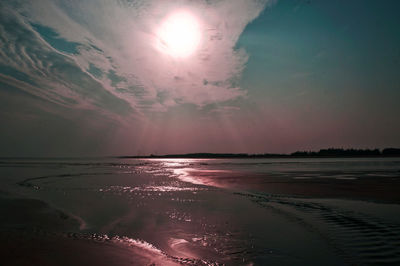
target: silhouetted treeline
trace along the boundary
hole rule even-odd
[[[396,148],[385,148],[387,149],[383,149],[382,154],[382,155],[391,156],[393,155],[398,156],[400,155],[400,149]]]
[[[298,151],[291,154],[293,156],[319,156],[323,157],[328,156],[379,156],[383,153],[378,149],[343,149],[331,148],[329,149],[321,149],[321,150],[317,152],[309,151],[311,152],[303,151]]]
[[[137,156],[121,156],[118,158],[283,158],[290,157],[288,158],[309,157],[400,157],[400,148],[386,148],[382,150],[376,149],[350,149],[332,148],[327,149],[322,149],[318,151],[297,151],[290,154],[273,154],[269,153],[261,154],[252,154],[240,153],[236,154],[230,153],[199,153],[179,154],[161,155]]]
[[[300,157],[306,156],[317,157],[365,157],[372,156],[370,157],[377,156],[400,156],[400,149],[394,148],[386,148],[381,151],[378,149],[346,149],[330,148],[328,149],[322,149],[318,152],[310,151],[298,151],[290,154],[291,156]]]

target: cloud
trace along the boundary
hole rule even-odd
[[[238,87],[238,81],[248,59],[246,52],[242,49],[235,49],[235,44],[248,23],[258,16],[268,2],[267,0],[167,1],[156,0],[148,1],[83,1],[39,0],[37,1],[11,1],[2,3],[2,15],[0,64],[8,67],[7,71],[2,73],[23,82],[26,91],[53,102],[78,108],[96,109],[117,114],[136,113],[142,114],[151,111],[161,111],[180,104],[192,104],[199,106],[224,102],[247,95],[245,89]],[[157,40],[156,32],[165,17],[175,10],[183,9],[191,12],[199,21],[202,37],[199,49],[190,58],[178,59],[159,51],[156,46]],[[9,75],[11,67],[14,73]]]

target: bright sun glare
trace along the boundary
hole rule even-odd
[[[187,57],[193,54],[196,50],[201,40],[201,36],[199,24],[197,19],[190,13],[186,11],[177,11],[166,18],[161,25],[157,33],[158,41],[157,45],[159,50],[172,56],[180,58]]]

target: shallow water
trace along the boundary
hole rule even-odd
[[[386,158],[346,159],[112,159],[102,159],[0,160],[1,193],[5,197],[36,199],[46,202],[51,208],[58,209],[80,224],[76,229],[40,226],[41,231],[69,238],[106,243],[117,243],[124,246],[132,246],[144,252],[153,252],[167,261],[191,265],[215,265],[219,264],[236,265],[400,265],[400,182],[400,159]],[[25,220],[23,228],[12,228],[16,230],[28,230],[38,225]],[[9,227],[15,227],[15,220]]]

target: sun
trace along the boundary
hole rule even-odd
[[[193,54],[197,49],[200,43],[201,39],[201,35],[200,26],[198,20],[189,12],[184,10],[180,10],[169,15],[162,23],[160,27],[157,32],[157,48],[161,51],[174,57],[179,58],[184,58],[189,56]]]

